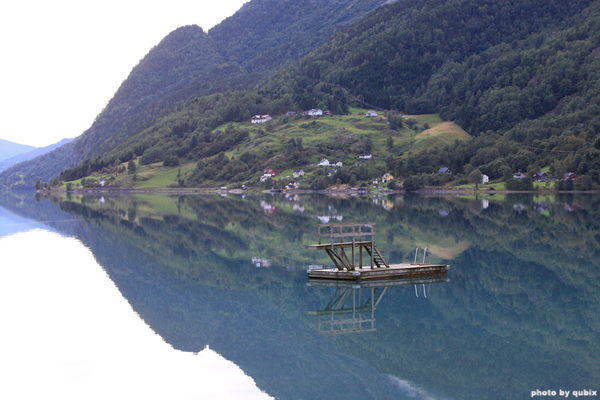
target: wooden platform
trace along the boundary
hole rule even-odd
[[[306,245],[306,249],[323,250],[328,254],[335,267],[309,270],[308,275],[309,279],[343,280],[351,281],[376,280],[385,280],[418,276],[442,274],[447,273],[448,265],[425,263],[425,250],[423,254],[423,263],[417,263],[417,256],[418,248],[415,254],[415,261],[411,264],[389,264],[374,243],[375,229],[376,223],[337,223],[335,224],[321,224],[317,225],[318,244]]]
[[[312,269],[307,272],[308,277],[312,279],[322,279],[345,280],[355,281],[372,280],[380,280],[427,275],[443,274],[447,273],[449,266],[442,264],[390,264],[389,267],[371,268],[358,268],[354,270],[341,270],[337,268],[332,268]]]

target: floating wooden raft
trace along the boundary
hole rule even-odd
[[[375,229],[376,223],[341,223],[337,224],[318,224],[318,244],[306,245],[307,249],[325,250],[333,262],[335,267],[331,268],[312,269],[308,271],[308,277],[316,279],[365,280],[401,278],[422,275],[438,274],[447,272],[448,266],[441,264],[416,263],[408,264],[388,264],[374,243]]]

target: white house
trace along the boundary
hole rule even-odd
[[[376,112],[376,111],[371,110],[366,112],[366,117],[375,117],[379,115]]]
[[[488,183],[489,181],[489,176],[485,174],[482,174],[481,180],[482,184]]]
[[[369,153],[362,153],[359,155],[359,159],[371,159],[372,155]]]
[[[340,161],[339,161],[333,165],[337,166],[335,167],[342,167],[343,165],[344,164]]]
[[[330,164],[328,160],[326,159],[322,159],[318,165],[323,166],[329,166]]]
[[[319,116],[323,115],[323,111],[320,109],[312,109],[308,111],[308,115],[313,116]]]
[[[297,169],[293,171],[293,174],[294,178],[297,178],[301,176],[304,176],[304,171],[300,169]]]
[[[264,123],[270,120],[272,120],[272,117],[269,115],[254,115],[251,120],[251,123]]]

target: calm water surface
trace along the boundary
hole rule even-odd
[[[340,198],[320,196],[219,197],[205,196],[80,196],[48,198],[2,193],[0,197],[0,291],[3,328],[0,332],[0,399],[56,398],[335,399],[526,399],[537,393],[539,398],[560,398],[560,391],[600,390],[600,197],[590,196],[538,197],[374,197]],[[428,260],[452,265],[447,277],[373,285],[333,285],[307,281],[306,270],[311,264],[328,266],[332,263],[320,252],[305,250],[305,245],[315,242],[316,224],[328,222],[376,222],[377,245],[390,262],[413,261],[415,248],[428,248]]]

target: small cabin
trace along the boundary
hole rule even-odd
[[[251,120],[251,123],[255,124],[258,123],[264,123],[270,120],[272,120],[272,117],[269,115],[254,115]]]

